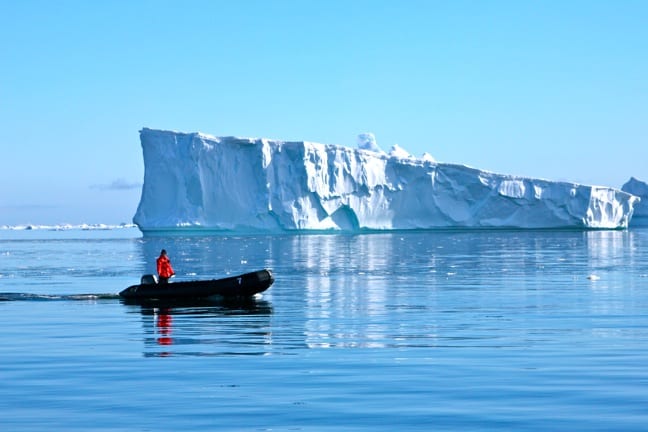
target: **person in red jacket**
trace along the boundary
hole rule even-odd
[[[170,261],[168,257],[165,249],[162,249],[160,255],[157,259],[157,270],[159,278],[160,283],[167,283],[170,277],[171,277],[175,274]]]

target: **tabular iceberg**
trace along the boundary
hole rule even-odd
[[[187,230],[270,232],[331,230],[350,232],[362,231],[458,228],[624,228],[628,226],[637,197],[616,189],[495,174],[462,165],[436,162],[430,155],[418,160],[400,149],[389,154],[380,151],[372,140],[365,150],[300,141],[296,142],[228,137],[215,137],[199,133],[182,133],[144,128],[140,133],[145,169],[142,196],[133,221],[144,232]]]

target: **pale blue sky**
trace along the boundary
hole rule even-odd
[[[384,150],[397,143],[415,156],[429,151],[438,161],[460,163],[501,173],[619,187],[632,176],[648,181],[648,2],[644,1],[222,1],[0,1],[0,224],[111,223],[130,222],[139,201],[143,163],[138,131],[144,127],[213,134],[309,141],[355,146],[357,133],[373,132]]]

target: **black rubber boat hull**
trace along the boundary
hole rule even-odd
[[[171,282],[163,284],[158,283],[133,285],[118,293],[123,299],[132,300],[152,299],[167,300],[202,299],[216,296],[226,298],[242,298],[251,297],[268,289],[275,280],[271,271],[266,269],[225,278],[200,281],[189,281]]]

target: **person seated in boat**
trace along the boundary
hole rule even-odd
[[[170,259],[168,258],[166,250],[162,248],[160,255],[157,259],[157,270],[159,277],[159,283],[167,283],[170,278],[175,275],[174,271],[171,265]]]

